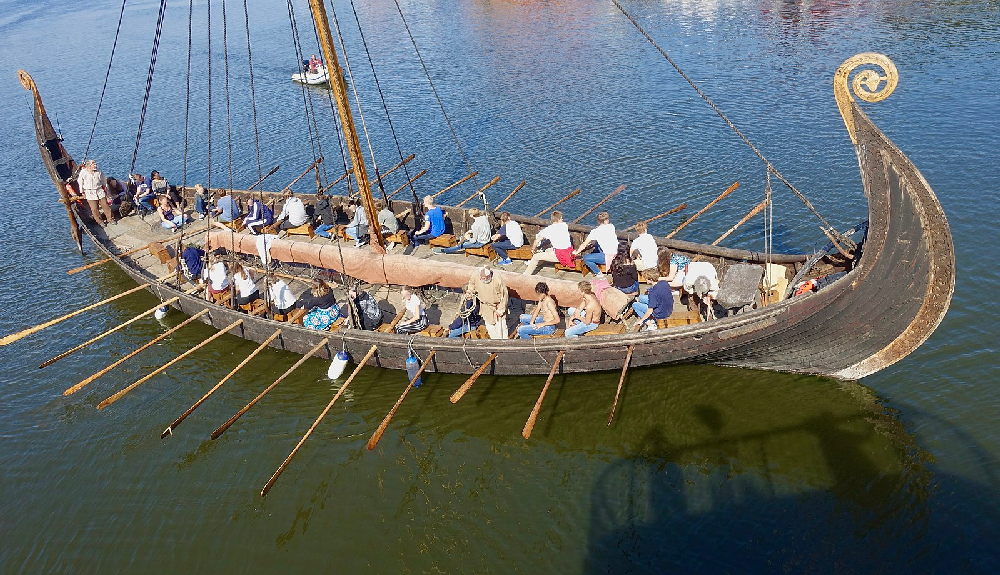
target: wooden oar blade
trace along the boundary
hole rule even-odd
[[[557,371],[565,354],[565,350],[561,350],[558,354],[553,364],[549,375],[539,397],[536,402],[522,431],[522,435],[524,439],[529,439],[539,414],[542,403],[553,378]]]
[[[450,402],[454,404],[458,402],[469,390],[480,376],[484,373],[487,368],[497,357],[497,353],[492,353],[486,361],[459,387],[450,397]]]
[[[416,374],[409,382],[403,393],[393,407],[380,424],[367,443],[367,450],[373,450],[381,438],[384,432],[395,413],[408,393],[413,387],[425,369],[429,364],[435,353],[433,349],[425,359]]]

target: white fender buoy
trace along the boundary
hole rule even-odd
[[[154,317],[158,320],[162,320],[166,316],[168,312],[168,306],[164,306],[157,309],[154,313]]]
[[[350,358],[346,351],[341,350],[334,357],[328,369],[328,377],[331,379],[336,379],[340,377],[345,370]]]

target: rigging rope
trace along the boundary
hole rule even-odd
[[[263,179],[260,156],[260,147],[256,103],[252,53],[250,37],[250,27],[247,0],[243,0],[244,19],[246,30],[248,65],[251,99],[252,117],[253,121],[255,152],[256,164],[258,176],[258,181]]]
[[[351,0],[351,5],[358,28],[359,33],[373,76],[388,123],[398,155],[400,162],[404,161],[402,150],[388,110],[386,102],[373,62],[360,22],[354,2],[354,0]],[[403,163],[403,169],[405,177],[413,197],[414,207],[420,202],[410,177],[407,166]],[[385,193],[381,177],[376,166],[376,180],[384,195]],[[386,197],[386,207],[391,208],[388,201],[388,197]]]
[[[83,157],[84,159],[88,159],[89,150],[92,143],[103,101],[107,87],[121,27],[125,8],[127,0],[123,0],[119,17],[112,49],[97,109]]]
[[[130,174],[134,172],[144,122],[148,106],[159,43],[162,31],[162,26],[166,10],[167,0],[161,0],[154,37],[146,83],[139,124],[134,145],[132,157],[129,170]]]
[[[372,146],[360,99],[358,95],[356,85],[343,39],[336,14],[336,11],[331,0],[331,11],[333,15],[334,26],[336,30],[338,39],[344,59],[345,65],[350,81],[352,90],[358,110],[374,170],[377,176],[379,172],[376,160]],[[388,199],[381,181],[377,179],[377,183],[387,205]]]
[[[431,77],[428,69],[421,55],[417,46],[413,35],[404,16],[398,0],[394,0],[396,7],[422,67],[448,126],[458,149],[465,163],[469,173],[473,173],[472,167],[462,147],[456,132],[446,111],[442,101]],[[472,180],[477,190],[480,188],[477,180],[474,175]],[[485,194],[483,196],[485,202]]]
[[[700,88],[673,60],[655,41],[629,12],[616,0],[610,0],[635,27],[669,63],[692,87],[726,123],[737,135],[765,164],[770,171],[790,189],[819,220],[827,227],[829,232],[840,237],[839,232],[822,216],[808,199],[789,181],[785,178],[742,132]]]
[[[189,147],[190,88],[193,32],[193,8],[194,0],[189,0],[188,29],[187,61],[186,68],[185,114],[184,127],[184,144],[182,162],[182,189],[187,189],[187,163]],[[181,283],[180,277],[182,273],[180,264],[183,244],[183,235],[178,237],[177,245],[175,249],[175,265],[178,272],[178,287]]]
[[[228,34],[226,4],[226,0],[222,0],[223,36],[223,44],[224,66],[225,88],[226,119],[227,135],[227,152],[229,179],[229,188],[231,192],[233,188],[232,138],[231,129],[231,117],[230,100],[229,83]]]

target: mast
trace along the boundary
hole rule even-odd
[[[358,184],[360,199],[368,219],[372,249],[377,253],[382,254],[387,253],[378,220],[358,136],[354,125],[346,88],[333,40],[323,0],[310,0],[310,5],[316,25],[320,43],[326,64],[330,84],[333,89],[337,106],[355,177]]]

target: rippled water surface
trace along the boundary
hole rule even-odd
[[[326,363],[310,360],[215,442],[207,435],[295,362],[298,356],[267,350],[164,441],[158,433],[255,347],[227,335],[100,412],[95,404],[213,333],[203,325],[187,327],[73,396],[60,392],[181,320],[178,314],[138,323],[42,371],[38,363],[156,304],[151,295],[138,293],[4,348],[0,428],[0,570],[83,572],[286,571],[312,568],[338,572],[993,572],[1000,529],[1000,433],[997,429],[996,219],[1000,142],[1000,10],[996,2],[884,0],[799,2],[719,0],[624,3],[677,63],[837,227],[851,227],[867,214],[854,155],[833,101],[830,79],[839,63],[856,52],[880,51],[894,58],[902,79],[893,97],[865,109],[916,164],[941,198],[955,238],[959,274],[951,310],[935,334],[906,360],[858,383],[702,366],[631,370],[613,425],[605,426],[618,373],[555,378],[530,441],[518,435],[544,381],[538,378],[482,379],[458,405],[446,400],[463,378],[431,374],[408,396],[376,450],[367,452],[365,442],[406,385],[402,372],[365,369],[324,420],[265,500],[259,490],[340,385],[325,378]],[[617,222],[648,217],[685,201],[695,210],[738,179],[741,188],[680,235],[685,240],[712,241],[764,197],[763,165],[610,2],[484,2],[399,2],[411,31],[480,185],[495,174],[494,203],[524,178],[515,211],[534,213],[578,186],[584,191],[563,206],[578,215],[622,182],[629,187],[608,206]],[[0,287],[0,332],[9,333],[134,286],[112,266],[68,276],[62,272],[81,263],[34,145],[29,95],[15,81],[17,67],[31,71],[71,153],[82,158],[94,117],[121,3],[0,0],[0,97],[6,117],[0,147],[1,224],[7,264]],[[284,2],[248,2],[263,170],[280,163],[273,187],[282,186],[313,160],[302,100],[314,105],[329,175],[343,171],[327,94],[321,87],[304,91],[288,80],[297,58]],[[393,2],[353,2],[403,152],[418,154],[409,175],[426,168],[418,192],[437,191],[467,172]],[[91,154],[115,175],[129,169],[159,2],[129,1]],[[169,5],[136,169],[183,181],[188,3]],[[212,170],[207,170],[207,3],[195,3],[188,182],[230,182],[221,0],[212,3]],[[245,186],[257,178],[242,2],[226,2],[234,186]],[[350,2],[334,2],[377,161],[384,170],[398,161]],[[776,186],[775,249],[802,252],[824,242],[813,217],[789,192]],[[731,246],[762,249],[761,223],[756,220],[726,241]],[[293,3],[305,52],[317,51],[305,3]],[[667,218],[652,231],[665,234],[680,220]],[[471,193],[471,185],[444,198],[455,202]]]

